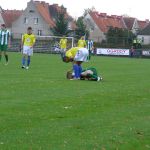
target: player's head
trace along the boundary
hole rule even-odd
[[[62,59],[63,61],[64,62],[68,63],[72,61],[69,57],[65,56],[64,55]]]
[[[1,24],[1,29],[5,29],[6,27],[6,25],[5,24]]]
[[[32,27],[28,27],[27,29],[27,33],[30,34],[32,34]]]
[[[67,71],[66,78],[69,79],[73,79],[74,77],[72,71]]]
[[[82,35],[81,40],[84,40],[84,36],[83,37]]]

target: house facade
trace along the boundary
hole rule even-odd
[[[13,22],[19,18],[22,14],[23,11],[21,10],[3,10],[1,7],[0,9],[0,24],[5,24],[7,28],[11,31],[12,29],[12,22]]]
[[[108,31],[110,27],[125,28],[126,28],[126,27],[121,16],[118,16],[114,15],[110,16],[105,13],[99,13],[95,11],[91,11],[84,17],[84,21],[90,33],[90,37],[89,38],[96,42],[101,42],[106,39],[106,34]]]
[[[24,10],[22,14],[17,20],[12,23],[12,31],[14,35],[15,38],[20,38],[21,35],[26,32],[27,28],[27,27],[31,26],[33,30],[34,35],[45,36],[53,35],[52,31],[51,30],[55,25],[55,18],[57,17],[57,13],[63,9],[59,6],[57,4],[49,5],[50,4],[43,1],[34,1],[32,0],[28,2],[27,5],[26,9]],[[67,8],[63,8],[64,9],[66,13],[65,16],[69,19],[71,19],[68,21],[72,21],[72,18],[67,14],[66,9]]]
[[[99,13],[96,11],[89,11],[84,18],[84,21],[90,33],[90,37],[89,38],[94,40],[96,42],[101,42],[106,39],[106,35],[110,27],[116,28],[115,27],[123,29],[127,29],[136,35],[143,29],[148,25],[149,21],[150,20],[141,21],[135,18],[125,16],[121,16],[113,15],[110,16],[105,13]]]
[[[2,16],[3,9],[0,7],[0,24],[4,24],[4,20]]]
[[[150,22],[144,29],[140,31],[137,37],[139,38],[137,39],[141,39],[143,45],[149,45],[150,43]]]
[[[49,9],[48,6],[50,5],[44,2],[34,1],[31,0],[31,1],[27,3],[27,7],[26,8],[23,12],[23,13],[17,20],[12,23],[12,33],[13,33],[15,38],[20,38],[22,34],[26,32],[27,31],[27,27],[31,26],[33,29],[33,33],[36,35],[49,35],[51,34],[50,27],[54,26],[54,22],[51,19],[49,15]]]

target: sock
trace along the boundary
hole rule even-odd
[[[79,78],[82,72],[82,66],[80,64],[79,69]]]
[[[75,74],[75,78],[78,78],[79,76],[79,67],[76,63],[75,65],[74,63],[73,68]]]
[[[8,55],[5,55],[6,62],[8,62]]]
[[[25,66],[25,62],[26,60],[24,56],[22,59],[22,66]]]
[[[28,56],[27,62],[27,66],[31,65],[30,64],[30,56]]]

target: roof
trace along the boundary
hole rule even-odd
[[[89,11],[90,16],[92,17],[94,21],[100,29],[102,32],[106,33],[109,29],[109,27],[113,27],[116,28],[114,27],[121,28],[126,28],[126,25],[125,27],[124,23],[122,19],[122,16],[112,15],[110,16],[105,13],[100,13],[91,11],[90,13]]]
[[[35,5],[38,11],[44,19],[49,25],[50,27],[54,27],[55,25],[55,21],[54,21],[57,16],[57,13],[62,11],[62,7],[57,4],[49,5],[50,4],[43,1],[32,1],[35,2]],[[65,17],[68,18],[73,18],[71,17],[70,17],[66,11],[66,8],[63,7],[63,9],[65,12]]]
[[[150,22],[144,29],[139,32],[139,35],[150,35]]]
[[[132,30],[132,28],[134,24],[136,18],[128,17],[123,17],[123,19],[127,28],[127,29]]]
[[[38,11],[44,19],[50,26],[51,27],[53,27],[55,24],[49,12],[49,4],[44,2],[45,1],[39,2],[41,1],[35,1],[35,4]]]
[[[149,23],[149,20],[142,21],[138,20],[138,24],[140,29],[144,29]]]
[[[6,27],[11,27],[13,22],[16,20],[22,15],[23,11],[21,10],[3,10],[3,12],[1,14],[6,25]]]

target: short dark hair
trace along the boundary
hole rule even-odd
[[[26,29],[31,30],[32,30],[32,27],[29,27]]]
[[[1,24],[2,27],[6,27],[6,25],[5,24]]]

